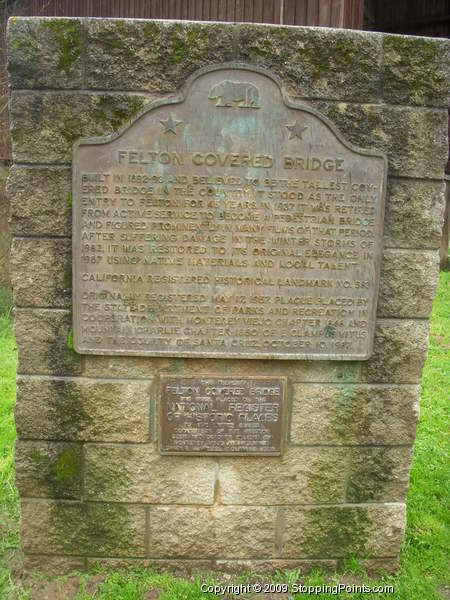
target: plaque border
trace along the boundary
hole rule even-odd
[[[361,361],[368,360],[373,353],[383,245],[383,233],[387,188],[388,166],[387,154],[380,150],[360,148],[347,140],[332,121],[317,110],[305,104],[290,99],[279,77],[263,66],[233,61],[205,66],[190,75],[176,93],[153,101],[146,105],[131,118],[117,131],[107,135],[98,137],[82,137],[74,141],[72,159],[72,317],[73,350],[82,355],[135,356],[188,358],[205,358],[253,360],[302,360]],[[283,102],[289,108],[309,113],[323,122],[346,148],[357,154],[379,158],[384,161],[384,175],[380,192],[380,220],[378,226],[380,238],[380,251],[374,262],[375,281],[374,292],[374,300],[371,313],[368,317],[374,324],[369,333],[366,353],[308,353],[290,352],[281,354],[276,352],[226,352],[211,350],[149,350],[85,348],[78,341],[78,329],[75,325],[78,321],[78,305],[76,301],[76,275],[79,270],[76,249],[78,238],[76,234],[78,227],[76,183],[78,178],[77,155],[79,147],[83,145],[101,145],[118,139],[142,117],[156,108],[178,104],[185,100],[192,86],[197,79],[209,73],[229,69],[255,72],[272,80],[280,90]]]
[[[158,451],[161,456],[176,456],[233,457],[252,457],[256,458],[271,457],[280,457],[284,454],[287,444],[287,422],[289,411],[287,405],[289,403],[288,392],[288,376],[259,376],[255,375],[249,376],[224,376],[208,374],[193,376],[160,374],[159,381],[157,415],[158,413],[158,423],[156,427],[156,434]],[[172,379],[191,379],[196,380],[205,378],[234,380],[239,379],[253,380],[260,379],[281,381],[282,387],[281,413],[280,424],[281,422],[280,445],[280,450],[277,452],[216,452],[212,451],[196,452],[187,452],[167,451],[162,449],[162,381],[169,378]]]

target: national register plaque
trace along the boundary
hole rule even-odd
[[[73,291],[74,347],[78,353],[165,356],[300,359],[368,359],[373,343],[380,261],[387,158],[378,151],[357,149],[344,140],[332,124],[312,108],[289,101],[270,72],[243,65],[224,65],[201,71],[191,78],[179,95],[150,104],[119,134],[103,138],[78,140],[73,150]]]
[[[282,448],[282,439],[284,412],[285,378],[251,377],[238,378],[204,377],[195,378],[162,376],[161,382],[160,429],[160,450],[162,454],[179,454],[280,455]]]

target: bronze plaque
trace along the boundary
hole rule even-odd
[[[386,174],[386,157],[377,151],[359,149],[346,142],[330,121],[310,107],[290,101],[270,72],[245,65],[222,65],[195,73],[179,95],[152,103],[119,134],[103,138],[78,140],[74,148],[73,176],[74,346],[78,353],[164,356],[298,359],[368,359],[372,349],[379,275]]]
[[[160,429],[160,450],[162,454],[277,455],[281,454],[285,396],[285,379],[261,377],[247,378],[195,377],[197,378],[162,376],[161,382]]]

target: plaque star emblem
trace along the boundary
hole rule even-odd
[[[183,122],[180,120],[175,120],[171,114],[168,119],[162,120],[160,120],[160,122],[164,128],[164,133],[172,132],[172,133],[176,134],[176,127]]]
[[[286,125],[286,127],[289,131],[290,132],[289,137],[289,139],[293,139],[294,137],[298,137],[299,139],[303,139],[302,136],[306,129],[308,129],[308,126],[301,126],[298,121],[297,119],[294,124],[290,125]]]

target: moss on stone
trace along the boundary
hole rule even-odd
[[[65,267],[64,269],[63,284],[65,290],[70,290],[72,287],[72,262],[71,257],[67,257]]]
[[[304,547],[308,549],[308,553],[312,556],[319,556],[348,557],[352,555],[364,556],[366,552],[367,536],[371,523],[367,511],[361,507],[317,507],[308,511],[303,533]]]
[[[175,373],[181,372],[183,368],[183,364],[181,360],[179,359],[173,359],[171,362],[171,371]]]
[[[129,512],[126,506],[118,504],[110,504],[96,503],[92,504],[76,503],[72,504],[55,502],[51,511],[51,520],[59,545],[62,550],[71,554],[92,554],[96,556],[121,554],[125,550],[128,554],[133,553],[133,546],[137,544],[136,535]]]
[[[133,457],[133,453],[131,449],[124,447],[119,449],[106,446],[100,446],[93,455],[88,453],[87,460],[85,478],[86,489],[95,490],[101,497],[109,499],[119,499],[123,497],[133,482],[126,470],[126,466]]]
[[[144,104],[144,99],[138,96],[108,95],[103,95],[99,97],[98,102],[93,111],[93,119],[106,130],[110,128],[116,132],[140,110]]]
[[[33,450],[30,450],[27,456],[30,461],[34,464],[36,465],[40,465],[43,461],[45,457],[44,456],[40,451],[36,449],[31,449]]]
[[[182,59],[185,52],[185,44],[183,40],[179,37],[178,33],[175,33],[172,38],[172,61],[175,63],[179,63]]]
[[[68,349],[72,351],[74,351],[73,342],[73,331],[72,327],[71,327],[68,333],[67,344]]]
[[[55,424],[60,431],[64,433],[69,439],[78,438],[85,428],[93,422],[95,415],[87,412],[85,394],[89,394],[95,399],[96,395],[95,388],[90,387],[87,389],[75,383],[56,380],[52,380],[51,384],[52,388],[52,396],[58,400],[54,405],[54,417]],[[111,391],[113,388],[113,384],[111,384]]]
[[[318,457],[312,464],[308,472],[307,481],[307,490],[314,502],[322,503],[329,502],[331,497],[336,501],[342,501],[339,492],[340,488],[339,481],[343,475],[338,469],[335,450],[330,451],[328,448],[322,448]]]
[[[42,24],[43,29],[51,30],[59,46],[59,58],[58,67],[68,75],[70,73],[73,63],[81,57],[82,51],[82,35],[81,24],[79,21],[70,19],[57,19],[53,20],[44,20]]]
[[[351,470],[347,488],[347,502],[368,502],[376,499],[386,483],[391,481],[395,464],[392,458],[389,454],[390,449],[384,448],[376,448],[369,451],[365,451],[359,456],[355,455],[351,466]]]
[[[67,446],[59,455],[52,468],[52,472],[56,479],[61,484],[71,483],[80,478],[81,464],[81,457],[80,452],[74,452],[73,448]]]

